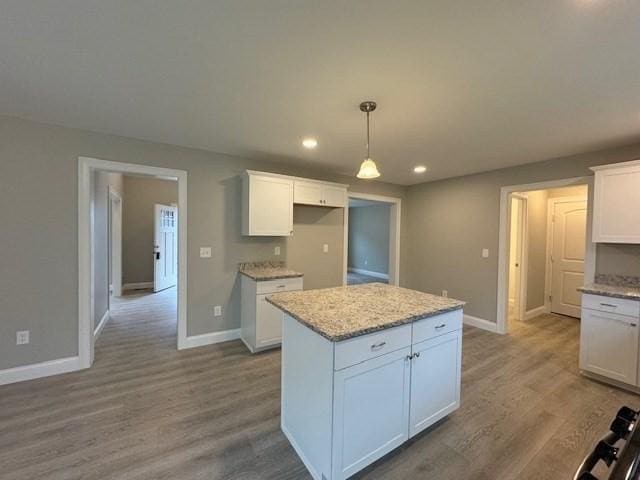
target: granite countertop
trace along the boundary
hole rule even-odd
[[[640,277],[605,274],[598,274],[595,278],[595,282],[578,288],[578,290],[584,293],[593,294],[617,298],[636,300],[640,301]]]
[[[284,262],[246,262],[244,263],[240,263],[239,268],[240,273],[245,275],[257,281],[265,281],[278,279],[303,277],[302,273],[290,269],[285,266]]]
[[[379,283],[293,292],[283,292],[267,297],[268,301],[319,334],[331,341],[336,342],[415,321],[442,313],[463,308],[465,302]]]

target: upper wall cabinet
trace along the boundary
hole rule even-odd
[[[243,176],[243,220],[242,231],[243,235],[264,236],[290,236],[293,232],[293,180],[282,176],[261,172],[247,171]]]
[[[640,160],[591,168],[595,173],[593,235],[593,242],[640,244]]]
[[[347,185],[317,181],[313,180],[263,172],[247,170],[243,176],[242,185],[243,195],[243,208],[242,231],[243,235],[260,236],[290,236],[293,232],[293,203],[330,207],[345,207],[347,203]]]
[[[347,195],[346,186],[331,184],[327,183],[296,179],[294,182],[294,203],[301,204],[322,206],[331,207],[346,207]]]

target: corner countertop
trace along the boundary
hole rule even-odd
[[[243,263],[240,263],[239,268],[240,273],[243,274],[256,281],[264,281],[288,278],[294,278],[303,277],[302,273],[289,269],[284,264],[284,262],[247,262]]]
[[[278,293],[266,298],[268,301],[306,326],[331,341],[336,342],[397,326],[446,312],[461,309],[465,302],[380,283],[358,285],[303,291]]]
[[[598,295],[616,298],[628,299],[640,301],[640,288],[636,287],[616,285],[612,285],[597,283],[592,283],[583,286],[577,289],[582,293]]]

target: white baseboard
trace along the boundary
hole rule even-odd
[[[136,283],[126,283],[122,285],[122,291],[134,290],[145,289],[149,289],[154,287],[153,282],[138,282]]]
[[[75,356],[23,366],[2,370],[0,372],[0,385],[4,385],[44,377],[76,371],[82,369],[81,361],[79,356]]]
[[[110,317],[110,312],[111,311],[107,310],[94,330],[94,342],[95,342],[105,326]]]
[[[464,324],[479,328],[485,330],[495,333],[497,333],[497,324],[480,318],[464,314],[463,319]]]
[[[351,272],[369,276],[388,280],[389,279],[389,275],[384,273],[377,272],[356,268],[348,268],[348,271]]]
[[[526,311],[524,315],[524,319],[525,321],[530,320],[536,317],[545,313],[546,313],[546,309],[544,305],[538,307],[531,310]]]
[[[229,341],[239,339],[240,337],[240,329],[233,329],[225,331],[215,332],[192,336],[187,336],[181,346],[181,349],[193,348],[208,345]]]

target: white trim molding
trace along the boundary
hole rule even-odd
[[[152,283],[154,282],[134,282],[132,283],[127,283],[122,285],[122,290],[124,291],[139,290],[148,289],[152,289],[154,284]]]
[[[96,327],[94,331],[94,342],[98,338],[104,328],[106,324],[110,318],[110,312],[111,311],[107,310]]]
[[[593,176],[587,176],[525,184],[506,186],[502,187],[500,191],[499,220],[498,271],[497,298],[497,332],[503,334],[507,332],[509,266],[508,261],[510,242],[509,234],[510,230],[510,200],[512,193],[558,188],[576,185],[587,185],[588,189],[586,250],[584,283],[592,283],[595,275],[595,246],[592,242],[591,232],[593,201]]]
[[[389,275],[384,273],[376,272],[357,268],[353,268],[349,267],[347,271],[360,274],[376,278],[384,279],[388,280],[389,279]]]
[[[469,315],[463,313],[463,324],[471,326],[481,329],[496,333],[498,332],[496,323],[483,319]]]
[[[79,370],[83,368],[79,356],[75,356],[32,364],[3,370],[0,371],[0,385],[4,385],[44,377],[61,374]]]
[[[525,322],[526,321],[530,320],[543,314],[546,313],[546,309],[545,305],[543,305],[530,310],[526,311],[523,318]]]
[[[402,199],[395,197],[369,194],[347,191],[347,203],[350,198],[375,201],[390,204],[389,247],[389,269],[388,280],[389,284],[399,286],[400,282],[400,245],[401,239]],[[348,204],[344,209],[344,220],[343,229],[344,233],[343,250],[343,285],[347,286],[348,260],[348,243],[349,209]]]
[[[191,336],[186,337],[182,348],[192,348],[209,345],[230,341],[240,339],[240,329],[232,329],[224,331],[214,332]]]

